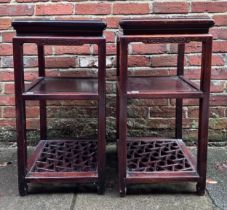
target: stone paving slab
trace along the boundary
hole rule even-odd
[[[18,195],[17,182],[16,156],[16,149],[10,149],[2,148],[0,151],[0,163],[7,162],[11,162],[11,164],[5,167],[0,167],[0,210],[44,210],[48,209],[49,210],[70,210],[71,205],[74,205],[73,200],[73,193],[60,193],[62,192],[54,193],[46,193],[44,188],[42,191],[42,193],[38,194],[37,190],[33,190],[33,194],[29,194],[28,196],[21,197]],[[51,192],[50,190],[47,192]]]
[[[208,184],[208,193],[204,196],[199,196],[195,194],[195,185],[186,183],[171,185],[147,185],[133,186],[129,187],[128,193],[125,198],[120,198],[116,188],[117,184],[116,176],[117,177],[116,167],[117,168],[115,147],[109,149],[107,155],[108,162],[107,171],[107,189],[105,195],[97,195],[94,187],[61,187],[53,188],[53,186],[41,187],[36,186],[31,188],[31,192],[28,196],[22,197],[18,196],[17,183],[16,156],[16,148],[0,148],[0,163],[7,162],[11,162],[11,164],[0,168],[0,210],[24,210],[28,209],[39,210],[46,210],[44,209],[53,210],[107,210],[151,210],[155,209],[166,210],[188,210],[186,209],[193,210],[209,210],[226,209],[225,203],[226,197],[224,198],[226,191],[227,175],[216,170],[216,164],[226,159],[226,148],[209,148],[209,155],[208,178],[215,181],[213,182],[217,184]]]
[[[207,189],[209,194],[213,201],[219,208],[227,210],[227,159],[227,149],[226,147],[222,147],[220,148],[209,148],[208,155],[208,175],[207,177],[209,181],[209,178],[211,183],[207,182]]]
[[[71,209],[72,197],[74,195],[69,196],[68,194],[51,194],[45,195],[47,194],[44,194],[40,195],[31,195],[22,198],[17,196],[7,196],[0,199],[0,209],[3,210],[31,210],[29,209],[36,210],[69,210]]]
[[[78,194],[76,198],[76,203],[74,210],[119,210],[161,210],[212,210],[216,209],[212,203],[208,196],[186,195],[180,195],[178,194],[172,195],[127,195],[126,197],[122,198],[112,193],[106,193],[106,196],[100,196],[93,194],[88,194],[84,195]]]

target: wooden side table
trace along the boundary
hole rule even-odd
[[[18,152],[18,175],[19,191],[20,195],[26,195],[28,191],[28,183],[64,182],[73,183],[95,183],[99,193],[104,193],[105,141],[105,68],[106,42],[102,32],[106,28],[106,24],[100,21],[59,21],[27,20],[18,20],[11,23],[16,30],[16,35],[13,39],[13,50],[15,78],[16,110],[16,121]],[[47,140],[46,100],[81,100],[98,100],[98,138],[86,140]],[[98,78],[47,77],[45,74],[45,60],[44,45],[82,45],[85,44],[94,44],[98,46]],[[40,135],[41,139],[35,150],[29,158],[27,158],[27,150],[26,127],[25,104],[25,100],[38,100],[40,104]],[[38,52],[38,69],[39,77],[26,88],[24,83],[23,48],[23,43],[33,43],[37,44]]]
[[[209,34],[209,28],[214,25],[214,21],[206,18],[177,18],[175,19],[134,19],[122,20],[120,24],[122,31],[118,34],[117,41],[117,61],[118,70],[117,93],[117,109],[118,151],[119,177],[119,191],[121,196],[125,196],[127,184],[144,183],[177,182],[188,181],[197,182],[197,193],[203,195],[205,191],[206,179],[207,151],[208,135],[209,99],[212,47],[212,35]],[[156,99],[161,98],[172,99],[176,99],[176,139],[164,138],[131,138],[127,137],[127,99]],[[178,48],[177,75],[164,77],[128,77],[128,45],[133,42],[141,42],[145,44],[170,43],[178,43]],[[197,98],[199,101],[199,122],[198,143],[197,162],[182,141],[182,101],[186,98]],[[185,45],[191,41],[202,42],[201,83],[199,88],[195,84],[184,77],[184,61]]]

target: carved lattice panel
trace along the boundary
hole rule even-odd
[[[97,165],[97,141],[74,141],[54,141],[46,142],[43,149],[32,170],[32,172],[72,172],[79,171],[77,172],[86,171],[96,171]]]
[[[184,154],[182,150],[176,141],[136,141],[132,141],[128,143],[127,163],[128,171],[137,172],[149,172],[170,171],[174,172],[179,171],[194,171],[194,170],[189,161]]]

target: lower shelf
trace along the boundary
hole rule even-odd
[[[29,171],[26,177],[26,180],[31,181],[58,181],[65,181],[75,179],[80,182],[87,181],[92,181],[96,180],[98,176],[97,171],[97,141],[93,140],[41,140],[33,154],[28,162]]]
[[[126,177],[127,183],[147,183],[171,181],[198,181],[199,177],[196,171],[196,166],[195,161],[193,157],[190,152],[185,145],[182,140],[178,139],[163,139],[141,138],[129,138],[127,142],[127,175]]]

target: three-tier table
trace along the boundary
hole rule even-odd
[[[105,144],[105,68],[106,42],[102,32],[106,28],[106,24],[101,21],[73,21],[41,20],[16,20],[12,24],[16,31],[16,35],[13,39],[13,50],[15,78],[16,116],[16,120],[18,151],[18,177],[19,191],[20,195],[26,195],[28,191],[28,183],[66,183],[93,183],[97,184],[98,192],[102,193],[104,189]],[[98,130],[97,139],[51,140],[47,140],[47,117],[46,100],[98,100]],[[75,47],[84,44],[93,44],[98,46],[98,76],[94,78],[56,77],[47,77],[45,73],[45,58],[44,45],[66,45]],[[25,105],[25,100],[35,100],[39,101],[40,107],[40,140],[34,152],[28,158],[27,151],[26,126]],[[38,78],[25,88],[24,76],[23,53],[23,45],[26,43],[36,43],[38,51]]]
[[[209,33],[209,28],[214,25],[214,21],[207,18],[171,18],[169,19],[134,19],[122,20],[120,23],[121,31],[118,35],[117,40],[118,79],[117,84],[117,121],[118,141],[119,189],[121,196],[126,195],[127,184],[150,183],[177,182],[187,181],[197,182],[197,190],[198,194],[204,194],[206,182],[206,169],[208,134],[210,75],[211,71],[212,37]],[[128,137],[127,132],[127,99],[176,99],[176,138],[172,139],[166,138],[132,137]],[[148,76],[140,77],[132,77],[128,76],[128,45],[134,42],[148,44],[171,43],[178,43],[178,58],[177,63],[176,76],[152,77]],[[197,160],[194,159],[189,150],[182,141],[182,105],[183,99],[188,99],[196,97],[199,101],[199,119]],[[202,46],[200,87],[184,77],[184,67],[185,45],[191,42],[201,42]]]

